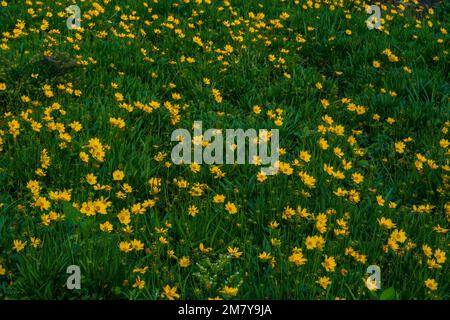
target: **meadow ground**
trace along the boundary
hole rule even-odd
[[[449,224],[450,220],[449,181],[449,4],[429,9],[409,0],[392,4],[336,0],[311,1],[269,0],[37,1],[2,0],[0,4],[0,299],[381,299],[449,299]],[[174,165],[171,160],[171,131],[180,128],[191,129],[194,121],[203,121],[203,128],[279,129],[280,155],[278,175],[263,175],[257,165]],[[81,9],[81,29],[68,29],[66,8],[73,3]],[[366,5],[381,6],[381,30],[368,28]],[[69,290],[66,285],[68,265],[80,266],[81,289]],[[369,265],[380,267],[380,289],[366,278]]]

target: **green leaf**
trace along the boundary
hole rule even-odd
[[[380,296],[380,300],[395,300],[396,294],[395,289],[392,287],[391,287],[387,289],[383,291],[383,292]]]
[[[66,204],[63,209],[66,220],[72,223],[76,223],[77,218],[81,215],[80,214],[78,210],[71,205],[70,204]]]

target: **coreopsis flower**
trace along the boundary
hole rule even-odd
[[[321,264],[327,272],[334,272],[336,265],[336,263],[334,257],[328,257],[326,254],[324,260]]]
[[[69,127],[76,132],[80,132],[78,131],[82,130],[82,126],[83,128],[82,124],[77,121],[73,121],[73,122],[69,124]]]
[[[50,208],[51,204],[45,197],[38,197],[34,203],[33,206],[40,209],[41,211],[48,210]]]
[[[120,129],[123,129],[126,125],[125,121],[121,118],[114,118],[112,116],[109,120],[109,121],[111,125],[116,127]]]
[[[26,242],[24,242],[21,240],[14,240],[13,243],[13,249],[17,252],[19,252],[23,250],[26,246]]]
[[[431,279],[429,278],[424,282],[426,287],[432,291],[433,291],[437,290],[438,286],[438,283],[434,280],[436,279]]]
[[[190,264],[190,258],[185,256],[184,255],[181,259],[180,257],[179,263],[180,267],[185,268],[189,266]]]
[[[113,180],[115,181],[119,181],[123,180],[123,179],[125,175],[123,171],[119,170],[115,170],[112,175],[113,176]]]
[[[436,259],[437,263],[442,264],[444,264],[446,260],[446,255],[445,251],[441,250],[442,249],[439,249],[435,250],[434,256]]]
[[[124,241],[119,243],[119,247],[120,251],[124,252],[128,252],[132,251],[132,248],[130,243]]]
[[[260,172],[257,173],[257,181],[261,183],[262,183],[267,180],[267,174],[264,174],[266,173],[260,171]]]
[[[199,246],[199,250],[203,253],[208,253],[212,251],[214,249],[210,248],[204,247],[206,246],[202,243],[200,243]]]
[[[199,212],[198,208],[196,206],[192,205],[190,206],[189,206],[188,210],[188,214],[193,217],[195,217]]]
[[[168,285],[167,285],[163,288],[163,292],[161,296],[164,298],[164,297],[170,300],[180,299],[180,295],[177,292],[177,287],[171,287]]]
[[[381,218],[377,220],[380,226],[388,230],[396,227],[396,224],[391,221],[393,220],[382,217]]]
[[[379,206],[384,206],[385,202],[385,201],[381,195],[377,195],[376,198],[376,200]]]
[[[85,178],[87,183],[91,185],[95,185],[97,182],[97,178],[94,174],[90,173],[85,176]]]
[[[79,154],[79,156],[81,160],[82,161],[87,163],[88,161],[89,163],[89,155],[82,151]]]
[[[237,208],[235,204],[231,202],[227,202],[225,206],[225,210],[230,214],[236,214],[238,210],[237,209]]]
[[[140,279],[140,275],[139,277],[138,275],[135,281],[135,282],[132,287],[134,288],[143,289],[145,286],[145,281]]]
[[[131,245],[132,249],[136,251],[140,251],[144,249],[144,244],[139,240],[135,239],[131,241]]]
[[[110,231],[111,233],[113,229],[113,225],[110,222],[106,221],[106,222],[99,225],[101,231],[110,233]]]
[[[329,146],[327,140],[323,138],[320,138],[318,143],[320,148],[324,150],[328,149]]]
[[[294,248],[292,254],[289,256],[288,261],[298,266],[304,265],[307,261],[307,260],[304,256],[301,249],[297,248]]]
[[[237,295],[239,290],[238,289],[238,288],[231,287],[227,286],[223,286],[225,287],[220,292],[226,296],[233,297]]]
[[[361,174],[356,172],[352,174],[352,178],[353,182],[356,182],[354,183],[359,184],[363,182],[364,178],[365,177]]]
[[[402,230],[395,229],[392,233],[390,237],[396,241],[397,242],[403,243],[405,242],[407,238],[406,233]]]
[[[142,268],[134,268],[132,272],[135,273],[145,274],[147,272],[148,268],[148,266],[146,266]]]
[[[117,216],[118,220],[119,218],[120,223],[124,225],[128,225],[131,221],[131,215],[129,210],[127,209],[122,209]]]
[[[225,196],[220,194],[218,194],[213,197],[213,202],[216,203],[223,203],[225,200]]]
[[[395,143],[395,151],[400,154],[403,154],[405,150],[406,144],[401,141]]]
[[[300,159],[307,163],[310,162],[311,156],[311,154],[307,151],[304,150],[300,152]]]
[[[41,239],[35,237],[31,237],[30,240],[31,244],[33,248],[37,248],[42,243]]]
[[[240,250],[239,252],[239,248],[235,247],[228,247],[227,250],[230,255],[235,258],[237,258],[241,257],[243,253]]]
[[[331,283],[331,281],[329,277],[323,276],[324,277],[319,277],[317,281],[315,282],[318,283],[323,289],[327,289],[328,287]]]
[[[263,252],[259,254],[258,257],[260,260],[264,261],[272,259],[272,255],[271,254],[266,252]]]
[[[321,99],[321,105],[322,105],[325,110],[330,104],[329,100],[325,99]]]

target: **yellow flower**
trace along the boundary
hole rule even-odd
[[[385,202],[385,201],[381,195],[377,195],[376,198],[376,200],[379,206],[384,206]]]
[[[328,149],[329,146],[327,140],[323,138],[320,138],[318,143],[320,148],[324,150]]]
[[[295,264],[296,266],[300,266],[305,264],[307,261],[307,260],[303,255],[302,250],[297,248],[294,248],[291,256],[289,256],[288,261]]]
[[[7,274],[6,273],[6,269],[2,266],[4,265],[0,264],[0,276]]]
[[[222,293],[227,296],[233,297],[237,295],[238,293],[238,288],[230,287],[226,286],[221,290],[221,294]]]
[[[167,299],[172,300],[179,299],[180,297],[180,296],[177,292],[177,288],[175,287],[172,288],[168,285],[166,285],[163,289],[162,297],[166,297]]]
[[[260,114],[261,110],[262,110],[260,106],[256,105],[254,106],[253,107],[253,112],[256,114]]]
[[[132,251],[131,244],[127,242],[121,242],[120,241],[119,246],[120,251],[124,252],[128,252]]]
[[[82,161],[87,163],[89,161],[89,157],[88,154],[84,153],[86,152],[81,151],[79,154],[79,156],[81,160]]]
[[[0,83],[0,91],[2,91],[6,90],[7,87],[5,83]]]
[[[425,281],[425,286],[431,290],[432,291],[433,291],[437,290],[438,284],[434,279],[430,279],[430,278],[426,280]]]
[[[323,277],[319,277],[317,281],[315,282],[318,283],[323,289],[327,289],[327,288],[331,283],[330,278],[325,276]]]
[[[183,256],[179,261],[179,265],[183,268],[185,268],[189,266],[190,264],[190,258],[185,256]]]
[[[330,104],[328,100],[326,99],[321,99],[321,103],[324,109],[326,109]]]
[[[223,203],[225,199],[225,196],[220,194],[218,194],[213,197],[213,202],[216,203]]]
[[[130,215],[130,211],[127,209],[122,209],[117,216],[118,220],[119,218],[120,223],[124,225],[128,225],[131,221]]]
[[[139,240],[135,239],[131,241],[131,245],[133,250],[139,251],[144,249],[144,244]]]
[[[49,226],[51,222],[50,216],[48,214],[44,214],[40,216],[41,220],[41,223],[46,226]]]
[[[45,197],[38,197],[33,205],[34,207],[38,208],[42,211],[44,210],[48,210],[50,208],[51,204]]]
[[[263,252],[259,254],[258,257],[259,259],[264,261],[266,260],[270,260],[272,257],[270,253]]]
[[[267,180],[267,175],[264,173],[260,171],[257,174],[257,178],[258,182],[262,183],[263,182],[266,180]]]
[[[117,93],[114,94],[116,101],[120,102],[124,100],[124,98],[122,94],[117,92]]]
[[[322,262],[322,266],[324,267],[327,272],[334,272],[336,265],[336,263],[334,257],[328,257],[326,254],[325,257],[324,262]]]
[[[391,236],[391,238],[398,242],[403,243],[405,242],[407,238],[405,232],[402,230],[395,229],[392,233]]]
[[[79,132],[82,128],[81,122],[80,124],[78,121],[75,121],[69,124],[69,125],[73,131],[74,130],[75,132]]]
[[[13,249],[17,251],[18,252],[22,251],[25,247],[26,246],[26,242],[24,242],[20,240],[14,240],[13,243]]]
[[[30,238],[31,242],[31,245],[35,248],[36,248],[41,244],[41,240],[38,238],[32,237]]]
[[[140,279],[140,275],[139,277],[138,275],[135,281],[135,282],[132,287],[134,288],[138,287],[136,288],[143,289],[145,286],[145,281]]]
[[[243,253],[239,251],[239,248],[235,247],[228,247],[227,250],[230,255],[236,258],[239,258],[242,254]]]
[[[148,268],[148,266],[143,267],[145,268],[137,268],[133,269],[133,271],[131,272],[136,273],[145,274],[147,272]]]
[[[422,249],[424,253],[425,256],[430,257],[432,255],[432,251],[431,247],[427,246],[429,245],[424,244],[422,247]]]
[[[188,214],[193,217],[195,217],[198,213],[199,211],[196,206],[192,205],[190,206],[189,206],[188,210]]]
[[[406,146],[405,143],[404,143],[400,141],[401,142],[396,142],[395,145],[395,151],[400,154],[403,154]]]
[[[446,253],[440,249],[436,249],[434,255],[435,256],[437,263],[441,264],[445,263],[446,259]]]
[[[88,183],[88,184],[93,185],[95,185],[97,182],[97,178],[94,174],[90,173],[86,175],[85,178]]]
[[[113,176],[113,180],[115,181],[119,181],[123,180],[124,176],[124,172],[120,170],[115,170],[112,175]]]
[[[230,202],[227,202],[225,206],[225,210],[229,213],[232,214],[236,214],[237,212],[237,208],[234,203]]]
[[[200,165],[196,163],[192,163],[191,165],[190,163],[190,169],[193,173],[197,173],[199,172],[201,167],[200,166]]]
[[[106,221],[105,223],[101,224],[100,225],[100,229],[101,231],[110,233],[113,229],[113,225],[110,222]]]
[[[116,118],[110,117],[109,121],[111,125],[116,127],[120,129],[123,129],[126,125],[125,121],[121,118]]]
[[[200,243],[199,246],[199,250],[203,253],[208,253],[213,250],[211,249],[213,248],[206,248],[204,244],[202,243]]]
[[[390,201],[388,206],[390,207],[388,208],[395,209],[397,207],[397,203]]]
[[[352,174],[352,180],[357,184],[359,184],[363,182],[364,178],[364,176],[359,173],[358,174],[357,172]]]
[[[393,223],[391,219],[387,219],[383,217],[381,217],[381,218],[377,220],[380,226],[387,229],[391,229],[396,227],[396,225],[397,224]]]
[[[311,158],[311,154],[307,151],[304,150],[300,152],[300,159],[304,161],[305,162],[309,162]]]

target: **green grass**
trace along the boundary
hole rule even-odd
[[[445,257],[438,268],[428,268],[422,245],[449,253],[449,233],[437,233],[433,227],[449,228],[450,215],[449,180],[449,148],[441,142],[449,139],[449,101],[448,6],[435,7],[433,14],[418,6],[404,10],[382,6],[383,31],[367,29],[363,2],[353,1],[321,3],[320,8],[301,8],[307,1],[271,1],[241,0],[198,4],[194,1],[130,1],[97,1],[80,3],[83,32],[66,29],[66,16],[58,16],[72,1],[16,2],[0,8],[1,41],[10,49],[0,48],[0,83],[7,86],[0,93],[0,142],[0,299],[160,299],[165,285],[175,286],[182,299],[204,299],[215,297],[242,299],[449,299],[449,264]],[[187,166],[164,166],[170,161],[172,131],[178,128],[190,129],[197,119],[206,128],[280,129],[280,145],[285,151],[280,160],[294,168],[291,175],[280,173],[261,183],[256,179],[260,168],[250,165],[222,165],[225,177],[217,180],[206,164],[196,174]],[[132,233],[125,232],[116,214],[150,198],[157,203],[143,214],[131,215]],[[109,147],[103,161],[81,162],[79,154],[94,136]],[[378,225],[381,217],[390,218],[408,237],[398,250],[384,249],[392,232]],[[106,214],[87,216],[79,211],[82,203],[102,197],[111,202]],[[374,264],[381,267],[381,290],[371,293],[364,284],[367,266]],[[132,113],[120,107],[114,93],[121,93],[128,104],[158,102],[162,105],[148,114],[134,106]],[[26,184],[36,179],[41,185],[40,195],[52,203],[45,211],[33,206],[35,201]],[[81,290],[67,290],[67,266],[78,265],[81,269]],[[319,125],[328,127],[323,116],[327,115],[345,128],[344,136],[319,132]],[[304,207],[312,214],[309,218],[282,219],[284,209]],[[146,249],[127,253],[119,251],[120,241],[142,240]],[[305,248],[306,236],[321,235],[326,242],[322,250]],[[233,216],[212,198],[220,193],[239,208]],[[333,193],[339,188],[359,191],[360,201],[355,203]],[[288,261],[294,247],[301,248],[307,262],[299,267]],[[52,159],[43,177],[36,174],[43,148]],[[138,274],[132,269],[147,266],[144,289],[132,288]],[[71,201],[51,201],[49,191],[71,190]],[[111,190],[95,190],[84,178],[93,172],[101,185],[109,185]],[[316,228],[316,217],[330,209],[325,233]],[[301,170],[316,178],[315,188],[308,188],[297,175]],[[348,235],[335,235],[338,223],[348,212]],[[433,169],[425,162],[420,172],[416,167],[417,153],[435,162],[438,168]],[[45,226],[40,217],[52,211],[65,217]],[[59,132],[51,129],[53,122],[72,136],[63,149]],[[327,272],[321,264],[326,256],[333,256],[337,264],[334,272]],[[343,97],[366,108],[362,115],[348,110]],[[265,113],[282,108],[282,126],[278,126]],[[345,179],[337,179],[324,172],[324,163],[345,174]],[[344,253],[349,246],[367,258],[363,264]],[[56,85],[69,83],[82,93],[78,96],[59,90]],[[175,122],[164,102],[179,106],[180,119]],[[195,183],[204,184],[204,193],[198,198],[188,192]],[[23,112],[30,109],[29,118],[42,124],[40,132],[33,131]],[[20,134],[13,139],[9,123],[15,119],[20,123]],[[160,191],[152,194],[149,178],[161,178]],[[433,205],[431,213],[415,213],[413,205]],[[127,182],[134,190],[123,199],[116,195]],[[111,117],[124,119],[126,127],[120,130],[109,123]],[[409,137],[404,153],[397,153],[393,144]],[[257,257],[265,251],[274,257],[274,267]],[[57,101],[64,112],[53,110],[49,119],[44,110]],[[28,241],[25,249],[19,252],[13,249],[13,240]],[[156,228],[166,228],[167,245],[161,244]],[[238,247],[243,254],[239,259],[230,257],[228,247]],[[332,283],[325,290],[315,282],[326,275]],[[20,19],[27,24],[15,39],[11,37]],[[115,229],[110,233],[100,231],[99,224],[109,221]],[[112,174],[117,169],[125,171],[124,181],[113,181]],[[400,61],[391,63],[382,51],[389,48]],[[426,279],[436,279],[438,290],[430,291],[425,285]],[[353,183],[351,176],[355,171],[365,176],[362,184]],[[224,286],[239,288],[235,297],[222,293]],[[301,161],[298,154],[305,149],[312,155],[310,162]],[[224,101],[218,103],[212,95],[212,88],[219,89]],[[178,188],[173,179],[189,181],[188,189]],[[183,269],[178,262],[183,256],[190,257],[190,265]],[[77,133],[68,126],[76,120],[84,127]],[[326,138],[330,147],[324,151],[318,144],[320,137]],[[43,85],[50,85],[55,96],[44,96]],[[187,213],[192,204],[200,210],[195,218]],[[31,246],[30,236],[43,241],[36,249]],[[213,249],[207,254],[199,250],[200,242]],[[352,162],[352,168],[344,171],[342,158]],[[260,22],[251,17],[251,13],[265,13]],[[345,154],[341,159],[332,152],[336,146]],[[203,48],[191,41],[198,35],[204,44]],[[182,56],[195,58],[195,63],[181,62]],[[160,151],[167,154],[161,162],[154,159]],[[40,30],[44,18],[50,23],[46,30]],[[307,41],[301,44],[295,40],[299,33]],[[263,108],[259,115],[252,111],[256,104]],[[386,201],[383,207],[377,203],[378,194]],[[179,38],[173,29],[180,29],[186,37]],[[324,109],[320,100],[327,99],[331,105]],[[275,230],[268,226],[273,220],[280,224]],[[272,237],[282,241],[278,247],[271,243]],[[352,135],[357,140],[353,146],[347,141]],[[223,53],[225,46],[232,46],[233,52]],[[181,94],[181,100],[174,100],[172,92]],[[382,64],[378,69],[373,66],[374,59]],[[290,14],[285,20],[279,18],[283,12]],[[107,34],[103,39],[97,36],[104,30]],[[173,250],[175,258],[171,258],[166,251]],[[36,17],[26,12],[33,7]],[[283,25],[277,29],[275,19]],[[391,201],[398,207],[388,208]],[[167,18],[178,19],[179,25]]]

